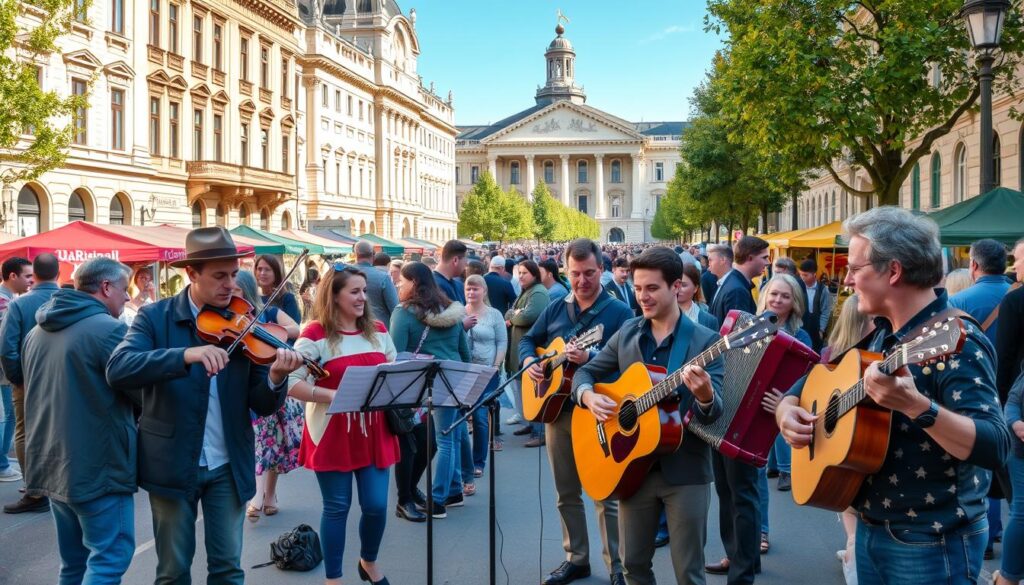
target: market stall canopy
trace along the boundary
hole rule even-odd
[[[329,228],[314,228],[308,233],[330,240],[351,246],[353,246],[359,239],[341,230]]]
[[[470,239],[466,238],[461,238],[457,240],[467,245],[468,248],[476,250],[480,250],[483,246],[483,245]]]
[[[1011,246],[1024,235],[1024,193],[1014,190],[1000,187],[980,196],[972,198],[947,208],[928,214],[939,226],[941,243],[945,246],[968,246],[979,239],[991,238]]]
[[[165,224],[137,226],[132,225],[116,226],[117,230],[137,239],[181,249],[180,258],[184,258],[185,254],[184,247],[187,235],[191,230],[187,228]],[[256,247],[264,242],[233,235],[236,246],[240,251],[250,253],[275,253],[273,252],[256,251]]]
[[[99,256],[109,257],[123,262],[160,262],[180,259],[184,253],[184,239],[179,243],[155,239],[149,240],[122,230],[122,226],[99,225],[83,221],[74,221],[64,226],[35,235],[17,239],[0,245],[0,258],[19,256],[30,259],[42,253],[53,253],[60,261],[77,264]]]
[[[306,231],[295,229],[286,229],[276,232],[281,236],[302,242],[306,242],[323,247],[325,255],[345,255],[352,252],[352,246],[312,233]]]
[[[311,244],[280,236],[244,225],[240,225],[230,230],[233,235],[237,234],[244,237],[276,244],[280,245],[284,247],[283,253],[296,255],[301,254],[303,250],[308,249],[310,254],[321,255],[324,253],[323,247],[315,244]],[[261,252],[257,249],[257,253],[269,253],[267,252]]]
[[[359,239],[366,240],[374,244],[375,250],[383,251],[385,253],[392,256],[402,255],[405,251],[405,247],[402,245],[371,233],[367,233],[359,236]]]
[[[408,238],[396,238],[394,242],[403,246],[405,253],[418,254],[422,255],[424,253],[425,249],[423,245]]]
[[[803,231],[796,235],[792,235],[787,237],[789,247],[794,248],[822,248],[847,247],[847,245],[837,243],[842,232],[842,221],[836,221],[818,227]]]
[[[804,229],[792,230],[769,235],[763,238],[768,242],[771,249],[787,248],[790,247],[789,239],[801,235],[811,230],[813,228],[805,228]]]
[[[435,251],[440,248],[440,246],[426,240],[411,237],[403,238],[404,241],[409,242],[420,245],[426,251]]]

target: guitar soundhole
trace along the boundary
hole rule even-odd
[[[834,431],[837,425],[839,417],[839,394],[833,394],[830,398],[828,405],[824,414],[824,427],[826,435],[830,436]]]
[[[638,416],[635,402],[631,401],[628,401],[623,403],[619,411],[618,416],[620,431],[627,434],[632,432],[636,425]]]

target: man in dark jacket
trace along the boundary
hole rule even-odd
[[[59,288],[56,281],[59,275],[59,262],[53,254],[41,254],[36,256],[33,262],[34,283],[31,291],[10,302],[0,330],[0,364],[13,388],[12,393],[16,419],[15,442],[16,455],[22,469],[26,469],[25,438],[25,383],[21,359],[25,339],[30,331],[36,324],[35,313]],[[45,512],[50,508],[48,499],[27,491],[18,502],[4,506],[4,513]]]
[[[108,385],[105,375],[107,362],[115,346],[124,338],[127,326],[117,318],[128,300],[129,268],[114,260],[102,257],[85,262],[76,272],[76,290],[58,290],[36,315],[38,326],[32,329],[25,340],[22,362],[26,386],[26,465],[24,473],[28,489],[51,498],[61,562],[59,583],[118,583],[131,562],[134,551],[134,493],[136,489],[136,429],[132,404],[127,393],[117,392]]]
[[[149,492],[158,562],[156,583],[188,583],[195,546],[195,524],[200,500],[203,506],[209,583],[241,585],[245,577],[240,565],[245,504],[255,493],[255,453],[250,411],[264,417],[277,411],[285,401],[287,375],[302,364],[301,356],[292,350],[277,349],[276,361],[268,368],[249,361],[240,350],[230,355],[221,346],[204,344],[196,334],[196,318],[203,307],[224,308],[231,302],[241,254],[229,234],[222,226],[193,229],[186,238],[186,259],[171,264],[186,269],[191,285],[175,296],[141,308],[124,340],[114,351],[108,365],[107,380],[114,389],[125,390],[141,387],[142,409],[138,447],[139,485]]]
[[[754,575],[760,568],[760,517],[757,467],[726,457],[715,451],[712,456],[716,492],[719,498],[720,532],[727,558],[706,567],[707,572],[714,574],[728,574],[728,585],[746,585],[754,582]],[[733,269],[723,278],[711,307],[711,313],[722,323],[730,310],[738,309],[754,315],[758,311],[751,292],[754,287],[752,279],[763,272],[769,261],[768,242],[754,236],[743,236],[735,243]]]
[[[356,266],[366,274],[366,296],[373,313],[374,318],[383,323],[386,327],[390,325],[392,312],[399,302],[397,291],[387,272],[375,268],[371,262],[374,258],[374,251],[373,244],[365,240],[359,240],[354,247],[356,257]]]
[[[484,277],[487,284],[488,292],[488,300],[491,306],[499,311],[503,315],[512,307],[516,300],[517,296],[515,290],[510,281],[505,279],[504,275],[505,269],[505,258],[499,255],[490,258],[489,267],[489,271]]]
[[[674,452],[660,456],[636,493],[619,501],[619,519],[622,532],[621,552],[627,585],[653,585],[656,581],[651,567],[661,511],[666,514],[676,583],[704,583],[704,550],[712,473],[710,447],[688,430],[681,447]],[[692,322],[679,309],[675,298],[683,275],[683,261],[670,249],[661,246],[648,249],[631,263],[635,285],[644,316],[629,320],[612,337],[599,354],[582,367],[573,378],[573,391],[578,403],[588,408],[597,420],[603,421],[614,414],[618,405],[608,397],[593,392],[593,383],[616,377],[635,363],[663,366],[671,373],[716,342],[718,337],[715,332]],[[724,367],[720,358],[703,367],[689,366],[683,372],[684,385],[675,389],[680,399],[679,412],[682,417],[688,412],[707,425],[721,417],[723,408],[721,389]]]

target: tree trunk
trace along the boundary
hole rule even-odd
[[[768,221],[769,211],[767,205],[761,206],[761,233],[768,233],[769,228]]]

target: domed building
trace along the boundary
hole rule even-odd
[[[513,188],[529,197],[538,182],[543,181],[556,199],[595,218],[601,227],[601,241],[620,242],[652,241],[649,226],[680,158],[679,153],[684,122],[630,122],[589,105],[583,86],[576,84],[575,71],[576,52],[560,23],[544,54],[546,83],[537,90],[533,106],[488,125],[459,126],[456,149],[456,197],[459,204],[485,170],[505,189]]]

